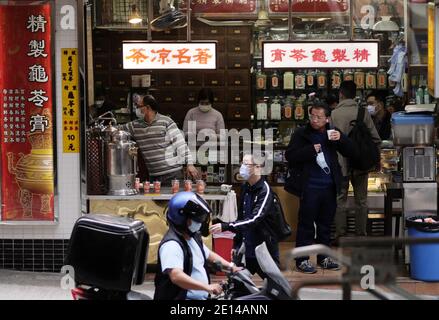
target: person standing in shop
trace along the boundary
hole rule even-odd
[[[305,127],[301,127],[294,132],[286,152],[286,157],[289,167],[289,174],[286,181],[285,190],[300,198],[300,202],[296,240],[296,248],[316,243],[330,246],[330,227],[333,222],[337,204],[337,193],[340,189],[342,177],[341,170],[337,157],[337,151],[350,158],[355,153],[352,141],[338,130],[329,128],[329,121],[330,109],[325,103],[315,100],[310,109],[310,123]],[[305,273],[315,273],[316,269],[307,256],[296,258],[296,270]],[[330,258],[324,255],[317,255],[317,263],[321,268],[329,270],[339,270],[339,265]]]
[[[368,95],[366,99],[368,112],[370,113],[376,129],[379,135],[382,140],[388,140],[391,135],[391,113],[386,109],[384,104],[384,100],[381,95],[376,92],[372,92],[372,93]]]
[[[279,265],[279,246],[274,227],[276,223],[274,214],[270,214],[274,211],[274,199],[273,192],[265,179],[262,175],[263,165],[255,163],[253,155],[248,154],[244,155],[240,169],[240,174],[246,181],[241,190],[240,203],[238,211],[238,220],[233,222],[228,223],[222,222],[214,224],[210,227],[210,232],[215,233],[225,231],[231,231],[235,233],[233,250],[237,252],[243,243],[245,247],[245,266],[252,274],[256,273],[262,278],[267,277],[258,264],[255,253],[255,248],[264,242],[266,243],[269,253],[277,265]]]
[[[343,178],[341,190],[337,200],[337,210],[335,219],[336,225],[336,239],[338,240],[341,236],[345,236],[347,231],[347,202],[349,185],[349,181],[352,183],[354,194],[356,208],[355,223],[356,236],[366,236],[368,214],[367,197],[368,171],[362,171],[354,170],[349,167],[347,158],[339,154],[339,160],[342,170]],[[359,107],[354,99],[356,94],[356,84],[352,81],[343,81],[340,86],[339,95],[340,104],[331,112],[331,119],[333,126],[340,128],[342,133],[349,135],[353,123],[357,118]],[[369,113],[365,112],[363,121],[370,131],[373,140],[376,144],[380,144],[381,140]]]
[[[199,91],[198,98],[198,106],[193,108],[188,111],[184,120],[183,129],[184,133],[187,135],[192,128],[193,125],[196,125],[196,133],[197,133],[204,129],[213,129],[218,136],[220,134],[220,130],[225,128],[224,120],[222,115],[220,112],[213,108],[214,99],[212,90],[208,88],[204,88]]]
[[[138,119],[121,126],[121,129],[129,132],[136,142],[145,161],[151,181],[161,181],[162,184],[170,185],[172,180],[176,179],[179,180],[183,179],[182,166],[183,162],[187,164],[187,174],[195,179],[199,179],[200,175],[198,171],[194,166],[190,152],[182,134],[174,121],[170,118],[159,113],[159,108],[155,98],[151,95],[145,95],[137,104],[136,111],[136,115]]]

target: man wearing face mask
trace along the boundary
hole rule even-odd
[[[211,212],[207,203],[198,195],[192,192],[179,192],[173,196],[169,202],[167,216],[167,220],[169,224],[169,229],[160,243],[158,251],[158,268],[155,279],[155,290],[154,299],[159,300],[206,300],[209,294],[219,295],[222,291],[221,284],[211,284],[207,267],[207,262],[211,263],[219,261],[223,268],[231,268],[234,273],[240,269],[207,248],[203,243],[200,231],[202,224],[206,222]]]
[[[175,123],[172,119],[159,113],[158,110],[158,105],[154,97],[150,95],[146,95],[139,101],[135,112],[138,119],[121,126],[122,130],[128,131],[136,142],[140,150],[148,170],[150,177],[150,181],[161,181],[162,185],[166,184],[170,185],[171,181],[175,179],[179,180],[183,179],[182,168],[182,162],[187,163],[187,174],[195,179],[199,179],[199,173],[193,164],[189,149],[182,134]]]
[[[310,123],[305,127],[301,127],[294,132],[286,152],[286,157],[289,167],[289,175],[286,181],[285,190],[299,197],[300,202],[296,240],[296,247],[306,246],[316,243],[330,246],[330,229],[336,210],[336,196],[341,184],[341,170],[337,158],[337,151],[346,156],[351,156],[354,152],[351,140],[337,129],[330,129],[329,124],[330,109],[323,102],[315,101],[310,109]],[[316,269],[311,263],[308,256],[296,258],[296,270],[305,273],[315,273]],[[317,255],[317,263],[321,268],[329,270],[339,270],[339,265],[330,258],[323,255]],[[316,239],[313,238],[316,233]]]
[[[240,174],[246,181],[241,189],[240,204],[238,211],[238,220],[233,222],[227,223],[222,222],[212,225],[210,229],[211,234],[224,231],[231,231],[236,233],[234,240],[234,250],[240,248],[243,242],[245,246],[245,266],[252,274],[256,273],[264,279],[265,275],[258,264],[255,253],[255,248],[260,244],[265,242],[272,258],[279,266],[279,248],[274,226],[276,223],[273,213],[274,208],[273,203],[273,192],[265,179],[261,174],[263,167],[255,161],[254,156],[249,155],[244,155],[240,169]]]
[[[382,140],[389,140],[391,133],[391,115],[385,107],[384,101],[381,95],[376,92],[373,92],[367,96],[367,109],[371,116],[374,123],[376,129],[379,135]]]
[[[183,126],[183,130],[186,136],[191,129],[191,126],[196,125],[196,134],[203,129],[212,129],[216,134],[220,134],[220,130],[225,128],[224,120],[222,114],[218,111],[212,107],[214,98],[212,90],[208,88],[204,88],[199,91],[198,98],[198,106],[189,110],[186,115]]]

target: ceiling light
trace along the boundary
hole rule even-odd
[[[132,24],[137,24],[142,22],[142,18],[139,13],[135,4],[133,4],[132,7],[132,11],[128,21]]]

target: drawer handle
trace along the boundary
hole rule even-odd
[[[124,102],[126,99],[127,98],[120,98],[119,101]]]
[[[172,83],[172,81],[165,81],[166,86],[167,85],[171,85]]]
[[[241,101],[241,97],[235,97],[235,101]]]
[[[234,33],[236,34],[240,34],[241,32],[241,30],[236,30],[235,28]]]
[[[218,98],[215,97],[214,100],[216,103],[218,100]]]
[[[218,33],[218,30],[211,30],[211,33],[214,34]]]
[[[118,84],[121,85],[125,85],[125,81],[119,81]]]
[[[103,68],[102,64],[96,64],[96,68]]]
[[[189,86],[190,85],[192,85],[196,82],[192,81],[188,81]]]
[[[192,97],[188,99],[190,102],[195,101],[195,98]]]
[[[240,118],[241,116],[239,112],[238,112],[236,113],[235,113],[234,117],[236,118]]]
[[[236,68],[240,68],[241,66],[241,64],[234,64],[235,69]]]
[[[171,97],[167,97],[166,96],[165,101],[172,101],[172,98]]]
[[[211,84],[215,85],[219,83],[218,82],[217,80],[213,80],[212,79]]]
[[[233,83],[237,85],[241,84],[241,81],[237,80]]]
[[[235,47],[235,51],[240,51],[242,49],[239,47]]]

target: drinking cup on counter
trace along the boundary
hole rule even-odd
[[[177,193],[179,190],[180,184],[179,180],[172,180],[172,188],[171,186],[172,192],[173,194]]]
[[[154,181],[154,193],[155,193],[159,194],[161,190],[161,182],[159,181]]]
[[[148,181],[144,181],[143,186],[144,190],[144,194],[146,194],[150,192],[150,182]]]
[[[192,180],[185,180],[184,183],[184,191],[192,191]]]
[[[196,183],[196,192],[199,194],[204,194],[206,185],[204,181],[202,180],[197,180]]]

